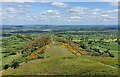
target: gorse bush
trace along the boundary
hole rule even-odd
[[[45,37],[47,38],[39,38],[33,41],[28,42],[28,43],[23,46],[21,51],[22,53],[22,55],[23,53],[25,57],[29,55],[27,54],[30,54],[34,52],[47,45],[50,43],[51,43],[51,38],[49,37]]]

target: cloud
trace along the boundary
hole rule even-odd
[[[27,15],[26,17],[28,21],[32,21],[35,20],[34,16],[31,16]]]
[[[35,4],[31,3],[15,3],[17,4],[11,3],[5,3],[3,11],[4,15],[10,15],[12,16],[8,18],[8,20],[10,19],[15,19],[18,23],[19,21],[23,22],[28,21],[29,24],[29,20],[30,21],[34,23],[38,22],[37,23],[41,22],[42,23],[41,21],[46,21],[46,24],[49,20],[49,23],[56,23],[57,25],[57,21],[59,25],[59,23],[63,23],[70,24],[65,22],[71,21],[70,22],[72,23],[72,21],[79,24],[80,22],[80,25],[83,21],[84,22],[89,24],[89,22],[92,23],[96,22],[95,23],[99,22],[101,25],[101,21],[104,20],[111,20],[109,21],[115,20],[117,19],[117,15],[118,9],[114,9],[110,7],[110,9],[102,8],[104,9],[97,8],[93,7],[95,8],[90,8],[86,6],[87,7],[81,7],[81,5],[76,5],[71,3],[69,4],[68,2],[66,8],[62,6],[62,7],[58,5],[53,5],[51,4],[59,4],[55,2],[50,3],[41,5],[40,6],[38,4],[40,3],[35,3]],[[45,5],[51,5],[53,6],[51,7],[49,7]],[[36,7],[36,4],[38,5],[40,7]],[[57,9],[56,7],[61,7]],[[13,18],[12,15],[16,17]],[[32,8],[27,8],[27,7],[31,7]],[[6,19],[3,20],[6,21],[7,17]],[[41,8],[46,7],[43,9]],[[71,4],[72,6],[69,5]],[[22,14],[20,15],[17,14]],[[65,2],[64,4],[66,4]],[[113,23],[115,23],[114,21]]]
[[[2,0],[2,2],[24,2],[22,3],[27,2],[35,2],[37,0],[28,0],[30,1],[26,0]]]
[[[50,4],[53,5],[53,6],[63,8],[68,7],[68,4],[61,2],[54,2]]]
[[[92,0],[92,2],[119,2],[119,0]],[[90,0],[90,2],[91,2],[91,1]]]
[[[48,10],[43,12],[42,12],[38,15],[40,16],[35,17],[38,19],[47,20],[47,21],[50,20],[55,20],[56,21],[60,19],[61,18],[63,17],[60,16],[60,12],[57,10]],[[37,18],[37,17],[38,17],[39,18]]]
[[[78,13],[81,14],[79,13],[83,14],[88,11],[88,8],[80,7],[75,7],[67,11],[69,13]]]
[[[110,6],[118,6],[118,2],[110,2]]]
[[[60,14],[59,11],[55,10],[46,10],[48,11],[41,12],[40,15],[56,15]]]
[[[119,0],[64,0],[64,2],[119,2]],[[53,2],[53,1],[58,1],[58,0],[2,0],[2,2],[33,2],[34,1],[34,2]],[[62,0],[61,2],[63,2]],[[60,0],[59,1],[60,1]]]
[[[109,5],[111,6],[115,6],[116,7],[120,6],[120,2],[110,2]]]
[[[7,7],[9,8],[3,9],[3,15],[4,13],[7,14],[5,13],[10,14],[17,14],[26,13],[26,10],[25,10],[21,8],[17,9],[12,7]]]
[[[72,19],[76,19],[74,20],[78,19],[76,20],[82,19],[78,16],[73,16],[69,18]]]
[[[14,21],[16,20],[16,17],[12,15],[8,15],[8,16],[3,15],[2,18],[3,20]]]
[[[115,13],[116,12],[117,14],[118,10],[119,9],[115,9],[113,10],[108,10],[105,12],[110,13]]]
[[[47,10],[47,13],[52,14],[61,14],[56,10]]]
[[[33,22],[40,21],[38,22],[44,21],[48,21],[49,19],[50,18],[44,15],[38,15],[40,14],[36,15],[28,15],[24,18],[28,20],[26,21],[35,21]]]
[[[39,0],[39,2],[44,3],[50,3],[50,0]]]
[[[117,18],[112,16],[106,15],[101,15],[101,18],[106,19],[115,19]]]
[[[69,19],[68,22],[78,22],[80,20],[75,20]]]
[[[92,9],[84,7],[74,7],[72,8],[68,10],[67,9],[68,16],[70,13],[70,16],[68,20],[68,21],[72,21],[70,22],[75,21],[84,21],[82,20],[87,21],[88,21],[88,20],[92,22],[93,21],[109,20],[117,20],[117,15],[118,9],[109,10],[97,9],[99,8]]]
[[[22,7],[26,8],[25,7],[27,8],[28,6],[28,8],[33,6],[29,4],[21,4],[17,6]]]
[[[56,18],[60,18],[62,16],[52,16],[50,17]]]

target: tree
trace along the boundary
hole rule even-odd
[[[92,44],[92,41],[88,41],[88,44]]]
[[[18,67],[19,66],[19,62],[16,60],[14,61],[13,62],[13,63],[11,67],[15,68],[14,69]]]
[[[80,47],[84,49],[85,49],[89,48],[85,45],[87,44],[81,43],[80,43]]]
[[[103,52],[109,55],[109,57],[114,57],[114,53],[113,55],[110,51],[110,49],[108,49],[105,51]]]
[[[115,57],[114,54],[110,53],[109,54],[110,57]]]
[[[93,50],[99,53],[101,53],[99,49],[96,48]]]
[[[109,53],[110,49],[106,49],[108,50],[104,51],[105,53]]]

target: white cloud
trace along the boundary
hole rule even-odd
[[[60,18],[62,16],[52,16],[50,17],[56,18]]]
[[[31,7],[31,5],[27,4],[23,6],[27,7]]]
[[[82,19],[78,16],[73,16],[71,17],[69,18],[71,19]]]
[[[75,7],[67,11],[69,13],[79,13],[83,14],[88,11],[88,8],[80,7]]]
[[[56,10],[47,10],[47,13],[52,14],[58,14],[60,13]]]
[[[28,0],[30,1],[26,0],[2,0],[2,2],[35,2],[37,0]]]
[[[12,7],[7,7],[9,8],[3,9],[3,14],[7,14],[5,13],[10,14],[17,14],[26,13],[26,10],[22,9],[23,8],[16,9]]]
[[[60,14],[59,11],[55,10],[46,10],[48,11],[41,12],[40,15],[56,15]]]
[[[118,9],[113,9],[115,10],[107,10],[106,13],[116,13],[117,14],[118,13]]]
[[[118,6],[118,2],[110,2],[110,6]]]
[[[91,13],[94,15],[95,15],[98,13],[96,12]]]
[[[93,9],[96,11],[101,11],[101,9]]]
[[[53,5],[53,6],[63,8],[68,7],[68,4],[61,2],[54,2],[50,4]]]
[[[119,2],[119,0],[86,0],[87,3],[87,1],[90,2],[88,1],[93,2]],[[80,0],[82,1],[84,0]]]
[[[61,18],[62,18],[60,15],[59,11],[55,10],[49,10],[42,12],[39,14],[40,15],[36,17],[40,17],[41,20],[41,18],[45,20],[45,19],[49,20],[53,19],[52,20],[56,19],[56,21]]]
[[[93,21],[91,20],[95,21],[104,20],[109,20],[107,21],[112,20],[117,20],[117,13],[118,9],[109,10],[97,9],[99,8],[93,9],[82,7],[74,7],[70,9],[66,12],[69,14],[70,14],[69,22],[70,21],[82,21],[83,20],[88,21],[86,20]]]
[[[66,22],[70,21],[72,24],[72,21],[76,23],[76,21],[80,21],[77,23],[79,23],[84,20],[84,21],[88,22],[89,20],[91,24],[92,23],[91,21],[95,22],[94,21],[98,22],[100,20],[109,20],[107,21],[115,20],[117,19],[117,15],[118,9],[109,10],[99,9],[101,8],[92,9],[88,7],[87,8],[85,7],[79,7],[81,6],[75,7],[76,6],[72,7],[71,5],[71,9],[68,9],[64,7],[66,7],[70,8],[68,4],[60,2],[59,3],[55,2],[50,3],[52,2],[48,3],[50,5],[52,5],[52,7],[53,8],[49,7],[52,9],[47,8],[46,11],[41,11],[41,7],[40,10],[40,12],[33,12],[34,10],[33,11],[30,9],[30,12],[26,12],[29,11],[29,9],[27,8],[26,10],[26,7],[31,7],[32,5],[34,8],[34,5],[23,3],[18,4],[16,8],[15,6],[17,5],[9,6],[5,7],[5,9],[3,9],[3,13],[6,13],[7,16],[8,14],[18,16],[15,14],[21,14],[19,19],[19,17],[17,18],[13,18],[12,16],[8,18],[15,19],[17,20],[18,19],[22,21],[21,19],[23,19],[24,22],[24,20],[26,21],[30,21],[30,20],[34,22],[43,21],[50,21],[50,23],[55,22],[53,21],[59,22]],[[60,7],[60,10],[58,10],[55,7],[59,7]],[[23,15],[24,16],[26,17],[24,19]],[[44,2],[42,3],[46,3],[48,2]],[[65,5],[65,6],[62,5],[66,4]],[[64,9],[65,9],[65,10],[61,10]],[[55,6],[54,8],[53,6]],[[0,13],[1,15],[1,11]],[[23,16],[21,16],[22,14]],[[10,8],[7,8],[8,7]],[[67,9],[67,12],[66,10]],[[24,13],[26,14],[23,14]],[[27,15],[29,16],[26,16]],[[60,20],[61,18],[61,21]]]
[[[106,14],[106,11],[105,11],[101,9],[89,9],[89,13],[93,14],[94,15]]]
[[[69,19],[68,22],[78,22],[80,20],[73,20]]]
[[[22,7],[28,7],[28,8],[33,6],[29,4],[21,4],[17,6]]]
[[[115,19],[117,18],[112,16],[106,15],[102,15],[100,16],[104,19]]]
[[[49,0],[38,0],[42,3],[49,3],[51,1]]]
[[[118,2],[120,0],[63,0],[65,1],[62,0],[61,2],[71,2],[69,1],[74,2]],[[37,2],[52,2],[56,0],[51,1],[53,0],[2,0],[2,2],[34,2],[32,1]],[[57,1],[58,1],[59,0],[57,0]]]
[[[8,16],[10,15],[6,16],[3,15],[2,18],[3,19],[11,21],[14,21],[15,20],[15,16],[12,15]]]
[[[35,21],[33,22],[38,21],[48,21],[48,17],[47,16],[39,15],[27,15],[26,17],[27,21]]]

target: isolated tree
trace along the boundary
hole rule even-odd
[[[11,67],[15,68],[14,69],[18,67],[19,66],[19,62],[16,60],[14,61],[13,62],[13,63]]]

